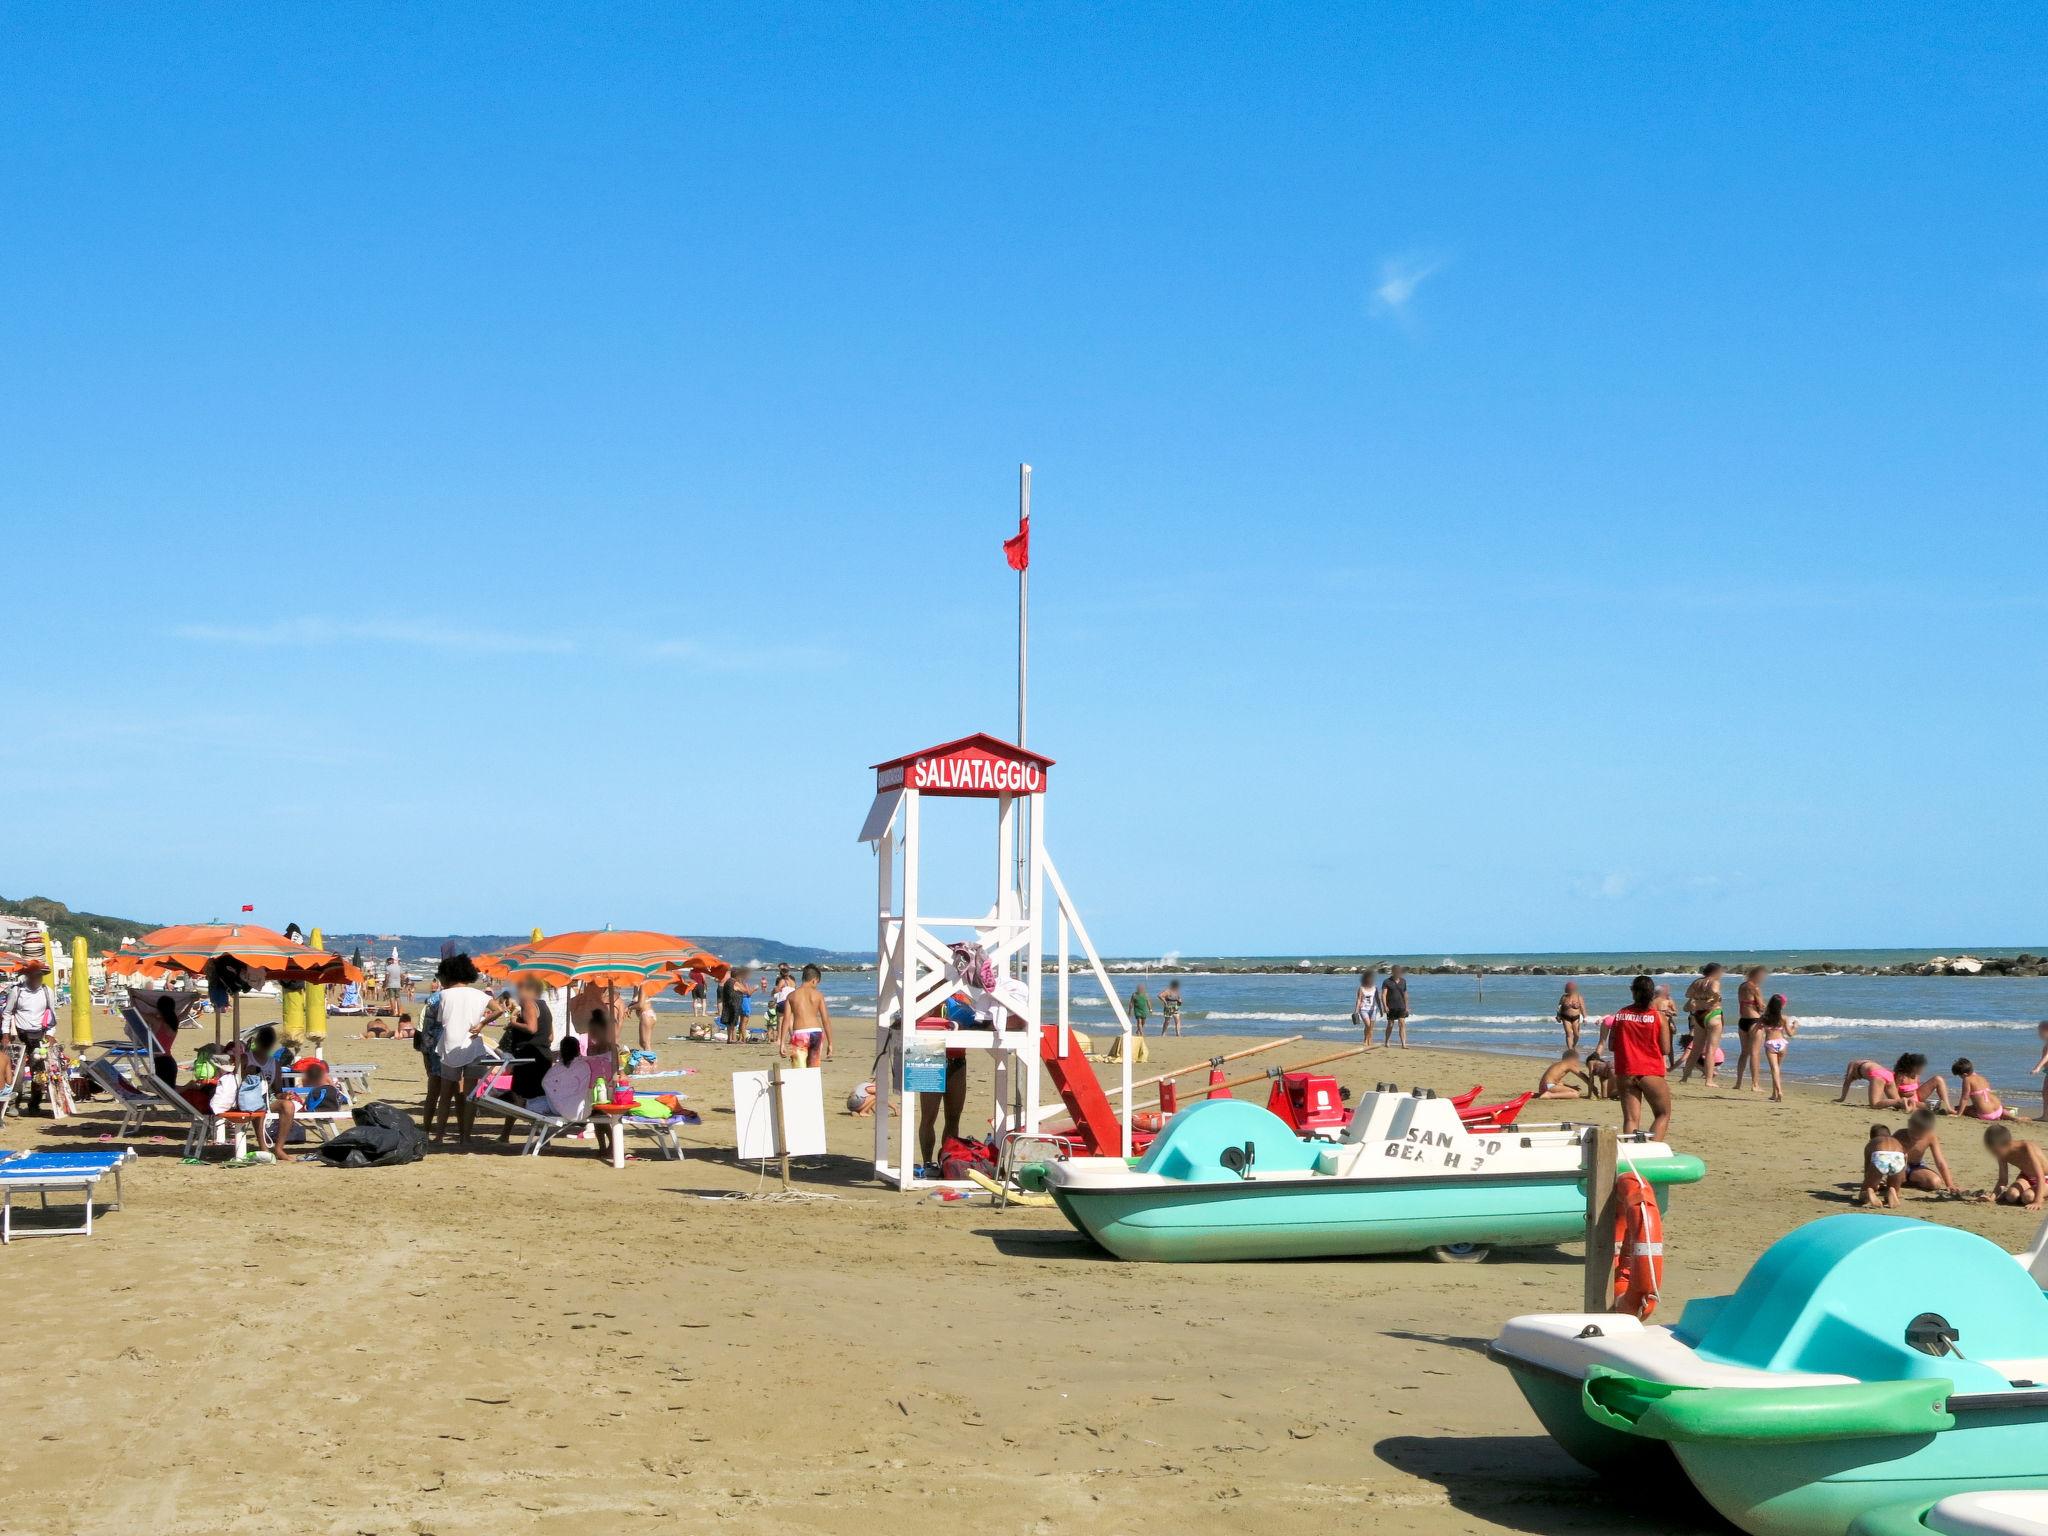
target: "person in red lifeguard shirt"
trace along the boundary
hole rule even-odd
[[[1631,983],[1632,1005],[1602,1020],[1600,1045],[1603,1050],[1611,1045],[1615,1075],[1622,1107],[1623,1135],[1638,1131],[1646,1101],[1652,1113],[1651,1138],[1662,1141],[1671,1119],[1671,1099],[1667,1074],[1671,1028],[1667,1017],[1655,1007],[1657,985],[1650,976],[1638,974]]]

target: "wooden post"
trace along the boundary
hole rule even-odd
[[[1618,1158],[1617,1132],[1604,1127],[1593,1130],[1585,1140],[1587,1207],[1583,1311],[1593,1313],[1610,1311],[1615,1263],[1613,1229],[1616,1212],[1615,1192]]]
[[[771,1067],[769,1076],[771,1125],[775,1149],[779,1159],[782,1190],[788,1191],[791,1187],[789,1158],[784,1120],[782,1067],[779,1061]]]

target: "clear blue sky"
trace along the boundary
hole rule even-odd
[[[0,494],[13,724],[0,742],[0,891],[179,921],[255,903],[266,920],[415,931],[647,924],[850,946],[871,942],[871,860],[854,842],[877,758],[1012,718],[1013,581],[999,559],[1021,458],[1037,465],[1033,742],[1061,760],[1047,829],[1069,883],[1106,950],[1275,952],[2041,942],[2048,436],[2048,22],[2038,10],[1877,7],[403,6],[306,7],[13,5],[0,12]]]

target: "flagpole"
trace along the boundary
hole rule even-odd
[[[1022,746],[1027,744],[1028,574],[1029,558],[1019,571],[1018,606],[1017,710],[1017,745]],[[1030,515],[1031,465],[1020,463],[1020,528],[1027,527]]]

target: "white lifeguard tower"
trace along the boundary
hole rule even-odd
[[[878,866],[877,939],[875,1167],[878,1178],[905,1191],[946,1182],[915,1174],[915,1117],[909,1094],[942,1090],[947,1050],[985,1053],[992,1069],[994,1138],[1019,1130],[1036,1132],[1061,1103],[1103,1152],[1131,1153],[1130,1020],[1045,848],[1045,800],[1052,759],[986,734],[975,734],[875,765],[876,793],[859,838],[875,846]],[[981,915],[931,915],[920,908],[920,806],[926,796],[996,801],[996,896]],[[1123,1037],[1118,1108],[1111,1109],[1070,1030],[1069,944],[1077,939]],[[1049,1026],[1041,1017],[1045,960],[1042,920],[1049,885],[1056,915],[1055,1015]],[[960,993],[989,1027],[961,1027],[946,1018],[945,1004]],[[1044,1062],[1060,1101],[1042,1108],[1039,1062]]]

